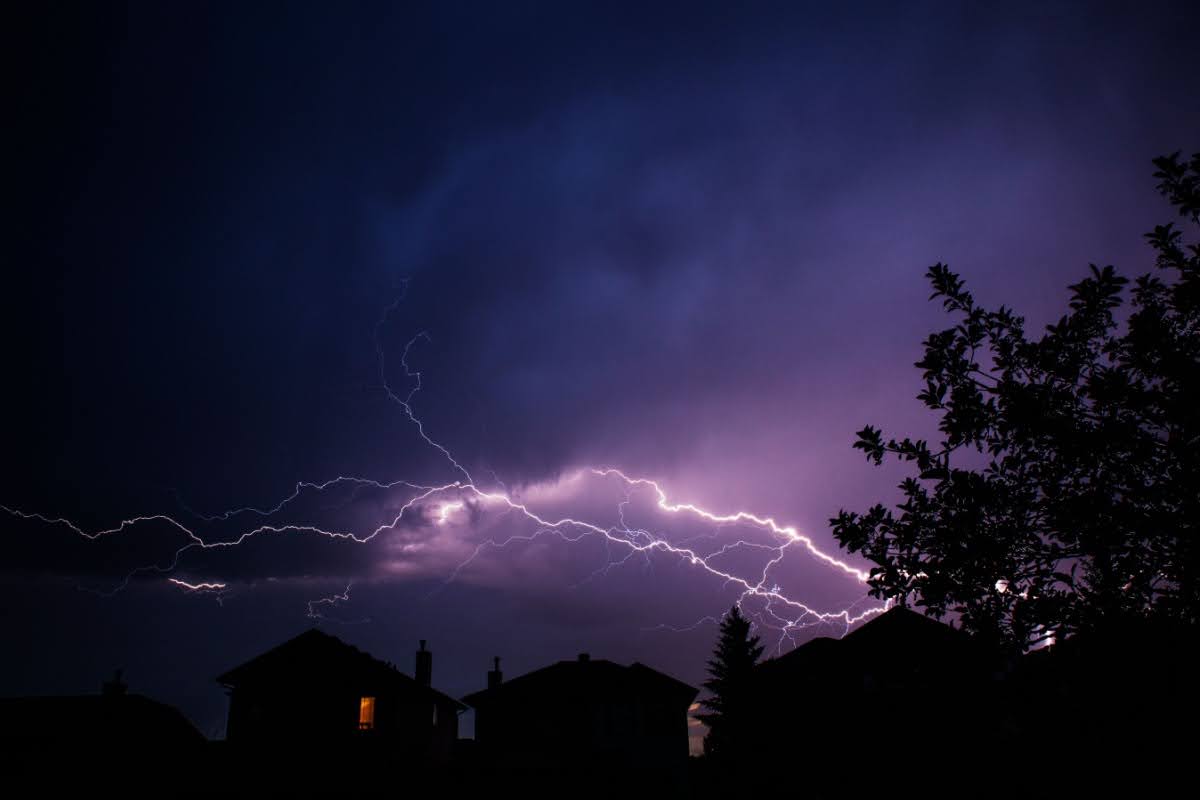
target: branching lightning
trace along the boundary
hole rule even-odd
[[[136,526],[158,523],[183,536],[183,542],[165,563],[136,567],[107,595],[125,588],[134,577],[147,573],[165,574],[167,583],[189,593],[214,595],[219,603],[229,590],[228,583],[216,580],[188,581],[173,575],[190,551],[235,548],[251,539],[268,534],[319,536],[362,545],[405,524],[425,523],[441,528],[457,523],[464,511],[508,513],[528,522],[528,530],[501,538],[486,538],[449,571],[444,583],[450,584],[487,551],[505,549],[552,536],[567,544],[595,538],[602,540],[608,558],[582,582],[598,579],[635,558],[643,558],[649,569],[652,555],[669,556],[713,579],[721,587],[735,587],[738,605],[755,599],[753,615],[759,626],[779,632],[777,649],[796,641],[795,635],[815,625],[832,622],[844,631],[888,606],[864,606],[863,599],[841,610],[820,610],[786,594],[770,574],[790,550],[799,548],[820,562],[858,582],[866,582],[868,573],[820,549],[809,537],[771,517],[741,510],[721,514],[691,502],[673,502],[660,481],[630,475],[614,467],[584,467],[565,479],[571,481],[586,477],[618,484],[624,499],[617,504],[615,525],[571,516],[554,517],[537,511],[518,499],[493,472],[494,488],[483,489],[446,446],[432,438],[413,409],[413,400],[422,387],[421,372],[410,367],[409,358],[415,344],[431,340],[424,330],[407,341],[399,361],[409,388],[403,395],[395,391],[387,379],[386,352],[380,335],[406,294],[407,283],[399,297],[385,309],[374,330],[379,379],[388,398],[398,406],[426,444],[439,452],[458,479],[440,484],[424,484],[401,480],[387,482],[356,476],[340,476],[321,482],[298,481],[291,493],[273,505],[237,507],[208,516],[183,507],[202,523],[224,523],[244,515],[270,520],[306,493],[318,494],[345,484],[359,489],[404,490],[412,493],[390,520],[364,532],[327,529],[313,524],[263,523],[245,529],[232,538],[209,538],[170,515],[156,514],[130,517],[111,527],[89,532],[69,519],[0,506],[10,516],[66,529],[89,541],[118,535]],[[626,511],[635,493],[648,493],[660,514],[690,517],[714,527],[710,532],[672,543],[665,535],[627,523]],[[757,574],[744,574],[720,564],[731,552],[757,551],[767,558]],[[350,584],[341,592],[307,602],[307,617],[318,621],[329,619],[320,612],[350,601]],[[767,536],[768,543],[740,539],[718,543],[725,530],[750,527]],[[657,626],[668,630],[688,630],[718,620],[711,613],[684,627]]]
[[[350,593],[353,583],[349,581],[341,593],[336,593],[307,602],[307,610],[306,617],[315,621],[330,621],[345,625],[363,624],[370,622],[370,617],[357,620],[348,620],[329,617],[322,613],[319,609],[323,607],[333,608],[350,601]]]

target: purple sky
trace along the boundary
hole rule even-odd
[[[860,582],[793,545],[760,581],[782,541],[757,525],[718,525],[689,512],[663,513],[652,491],[586,472],[599,466],[658,481],[673,502],[772,517],[859,570],[870,565],[838,552],[827,519],[893,497],[899,471],[871,467],[849,445],[865,423],[910,436],[934,429],[916,399],[922,338],[947,324],[921,275],[936,260],[951,264],[985,305],[1015,307],[1036,328],[1063,313],[1069,285],[1094,261],[1135,275],[1152,267],[1141,234],[1171,216],[1150,178],[1152,156],[1197,148],[1195,13],[1185,4],[1032,4],[1019,11],[945,4],[807,5],[612,7],[536,5],[254,9],[157,6],[49,12],[17,21],[11,81],[18,122],[17,211],[0,314],[6,381],[0,505],[100,530],[137,515],[168,514],[208,542],[229,541],[265,521],[251,512],[214,522],[196,517],[248,506],[272,508],[303,482],[354,476],[435,486],[463,478],[391,400],[379,373],[402,399],[420,371],[412,412],[486,492],[504,493],[544,518],[586,520],[642,545],[654,538],[711,558],[708,565],[823,613],[871,608]],[[4,694],[90,692],[117,666],[136,690],[178,705],[210,736],[223,730],[224,701],[213,676],[311,625],[310,608],[325,629],[409,670],[417,638],[431,640],[435,685],[457,696],[480,688],[494,653],[513,675],[577,653],[647,663],[698,685],[716,630],[710,622],[745,591],[673,552],[637,553],[579,525],[500,548],[485,545],[540,530],[503,502],[436,492],[366,544],[297,531],[257,535],[236,548],[187,549],[173,572],[140,572],[114,593],[132,568],[170,562],[187,537],[159,520],[91,542],[64,526],[2,514],[4,619],[13,654],[3,665]],[[342,484],[303,493],[267,521],[370,536],[419,492]],[[771,648],[846,629],[752,595],[746,600]],[[167,578],[225,583],[222,594],[184,591]],[[438,522],[439,508],[462,498],[472,502]],[[783,638],[782,617],[804,623]]]

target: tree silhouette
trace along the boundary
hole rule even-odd
[[[880,430],[867,426],[853,445],[877,465],[889,454],[913,465],[915,474],[902,481],[903,500],[894,511],[878,504],[861,514],[843,510],[830,522],[838,542],[876,562],[869,581],[873,595],[919,605],[936,618],[954,614],[963,627],[1020,651],[1052,637],[1151,617],[1196,625],[1200,596],[1197,580],[1197,531],[1200,509],[1200,246],[1183,244],[1181,232],[1170,222],[1147,234],[1160,275],[1147,274],[1135,280],[1130,308],[1121,310],[1127,280],[1110,267],[1091,266],[1089,276],[1071,287],[1070,310],[1036,339],[1026,335],[1023,319],[1004,307],[991,311],[979,306],[958,276],[940,262],[927,271],[933,294],[956,319],[954,326],[928,337],[920,367],[926,385],[917,398],[940,415],[941,442],[884,439]],[[1185,161],[1177,154],[1154,159],[1159,190],[1191,224],[1200,223],[1200,153]]]
[[[709,712],[697,716],[710,728],[705,740],[705,753],[717,760],[734,761],[739,759],[749,735],[754,706],[752,691],[754,668],[763,652],[758,636],[750,636],[750,624],[735,604],[721,622],[718,639],[713,658],[707,662],[710,678],[703,685],[713,696],[700,702]]]

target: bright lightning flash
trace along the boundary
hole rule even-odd
[[[130,517],[109,528],[89,532],[68,519],[23,511],[0,504],[0,509],[17,518],[65,528],[90,541],[120,534],[138,525],[161,522],[186,538],[167,563],[142,566],[131,571],[112,591],[123,590],[134,576],[144,573],[173,574],[188,551],[234,548],[261,534],[303,534],[364,544],[418,516],[427,516],[435,526],[445,526],[470,504],[483,508],[494,507],[528,521],[530,532],[484,541],[448,574],[448,584],[487,549],[500,549],[552,535],[568,543],[596,537],[603,539],[610,559],[594,573],[598,575],[633,558],[661,554],[671,556],[716,580],[720,586],[736,586],[739,606],[751,597],[757,601],[753,614],[759,626],[779,632],[778,649],[806,628],[831,622],[845,631],[855,624],[887,609],[887,605],[862,608],[862,599],[843,609],[819,610],[784,592],[769,576],[790,549],[799,547],[832,569],[864,584],[868,573],[821,550],[811,538],[771,517],[742,510],[722,514],[690,502],[673,502],[659,481],[633,476],[613,467],[586,467],[566,480],[575,480],[584,475],[618,482],[626,497],[619,505],[616,526],[581,518],[547,516],[518,501],[497,478],[498,489],[482,489],[446,447],[429,436],[411,404],[422,387],[420,373],[411,369],[407,360],[415,343],[430,340],[423,330],[407,342],[399,362],[412,388],[402,397],[388,383],[380,334],[404,294],[384,311],[375,329],[379,374],[386,395],[397,404],[425,442],[440,453],[462,480],[435,485],[342,476],[318,483],[298,482],[293,492],[270,508],[242,507],[209,516],[194,514],[204,522],[223,522],[244,514],[269,518],[281,513],[305,491],[321,492],[341,484],[390,490],[398,487],[415,492],[390,520],[366,532],[331,530],[309,524],[259,524],[230,539],[210,540],[170,515],[156,514]],[[738,526],[754,527],[769,537],[771,544],[736,540],[704,553],[692,540],[674,543],[662,535],[626,524],[625,509],[633,492],[650,492],[661,514],[690,516],[723,529]],[[758,574],[743,574],[718,565],[719,557],[740,548],[763,551],[769,558]],[[219,602],[229,588],[223,581],[191,582],[169,576],[165,580],[188,593],[215,594]],[[324,620],[320,610],[350,601],[349,584],[343,592],[308,602],[307,617]],[[706,615],[687,628],[716,619]]]

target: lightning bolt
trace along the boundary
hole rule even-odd
[[[188,594],[202,594],[211,595],[219,606],[223,607],[225,598],[231,591],[226,583],[218,582],[201,582],[191,583],[175,577],[168,577],[167,582],[181,588]]]
[[[210,582],[190,583],[183,580],[172,577],[167,579],[169,583],[174,584],[192,592],[219,591],[223,590],[227,588],[227,584],[216,582]]]
[[[349,581],[342,592],[319,598],[307,602],[307,610],[306,617],[315,621],[331,621],[346,625],[364,624],[370,622],[370,618],[351,621],[327,617],[318,610],[320,606],[336,607],[341,604],[350,602],[350,593],[353,583]]]
[[[227,539],[207,539],[190,526],[166,514],[128,517],[112,527],[90,531],[65,518],[0,506],[0,510],[18,518],[63,527],[90,542],[120,534],[136,526],[159,523],[183,536],[184,542],[165,563],[133,568],[108,595],[124,589],[134,577],[147,572],[168,575],[166,582],[188,593],[214,594],[219,602],[229,589],[227,583],[215,580],[195,583],[171,576],[189,551],[235,548],[253,538],[275,534],[313,535],[364,545],[418,514],[427,516],[434,526],[447,527],[467,508],[496,509],[528,521],[530,530],[500,539],[486,538],[447,574],[444,584],[450,584],[487,551],[502,549],[552,536],[568,544],[599,537],[609,558],[585,580],[596,579],[639,556],[649,565],[652,554],[673,557],[715,580],[721,587],[735,586],[739,607],[752,598],[758,602],[750,613],[758,626],[779,632],[776,649],[796,643],[797,634],[816,625],[834,623],[847,632],[850,627],[887,609],[888,604],[863,607],[864,599],[837,610],[819,610],[784,592],[770,574],[790,550],[798,548],[825,565],[863,584],[869,573],[827,553],[795,527],[744,509],[722,514],[691,502],[673,502],[660,481],[630,475],[614,467],[584,467],[566,478],[567,483],[588,476],[618,484],[625,498],[617,504],[615,525],[569,516],[547,517],[516,498],[493,472],[496,488],[483,489],[447,447],[430,436],[412,404],[423,387],[421,373],[410,366],[409,359],[415,344],[432,341],[425,330],[408,339],[399,359],[409,390],[400,394],[388,382],[386,352],[380,336],[407,293],[407,280],[398,298],[386,308],[374,328],[379,380],[388,398],[398,406],[426,444],[438,452],[459,479],[435,485],[399,480],[388,482],[356,476],[340,476],[321,482],[297,481],[293,491],[273,505],[240,507],[208,515],[183,508],[204,523],[227,522],[245,514],[270,520],[306,493],[318,494],[341,485],[390,491],[402,488],[412,493],[390,520],[366,532],[333,530],[310,524],[274,524],[265,521]],[[711,533],[674,543],[664,535],[627,523],[626,510],[635,493],[649,493],[661,515],[687,516],[716,527]],[[720,566],[721,558],[739,550],[755,550],[768,557],[759,573],[746,575]],[[739,527],[756,528],[770,539],[770,544],[738,539],[707,550],[699,546],[702,539],[714,543],[723,530]],[[350,583],[342,592],[307,602],[307,616],[315,620],[328,619],[320,611],[349,601]],[[710,614],[685,627],[656,626],[665,630],[689,630],[718,620]]]

